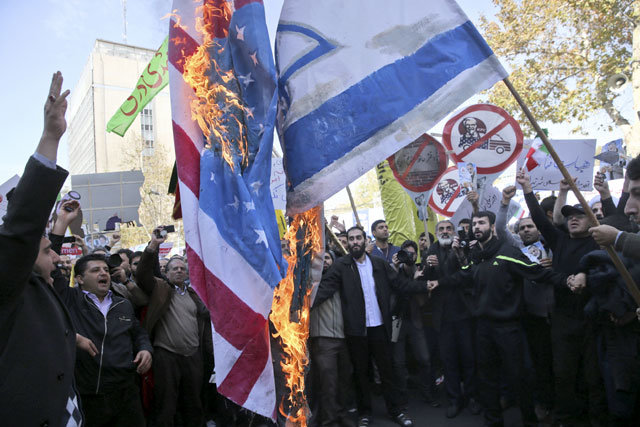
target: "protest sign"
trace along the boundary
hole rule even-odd
[[[467,162],[475,164],[479,175],[489,175],[498,173],[506,169],[518,156],[522,150],[523,140],[523,134],[517,121],[501,108],[487,104],[478,104],[466,108],[456,114],[446,124],[443,131],[443,142],[455,162]]]
[[[63,244],[61,248],[61,255],[66,255],[75,257],[82,256],[82,250],[81,248],[76,246],[72,246],[71,244]]]
[[[168,256],[171,251],[173,247],[173,242],[164,242],[160,244],[159,249],[159,256],[160,258],[164,258]]]
[[[477,173],[476,166],[472,163],[462,162],[458,162],[457,166],[459,174],[459,182],[462,187],[466,190],[466,193],[477,190]]]
[[[446,169],[448,159],[444,147],[434,138],[428,134],[424,134],[417,139],[388,158],[389,165],[395,177],[412,199],[418,208],[418,215],[421,220],[427,219],[427,207],[431,192]]]
[[[596,146],[596,139],[588,139],[558,140],[551,139],[551,144],[567,169],[570,175],[577,178],[576,184],[580,190],[591,190],[593,187],[594,165],[595,161],[594,157]],[[547,155],[539,166],[530,171],[531,183],[534,190],[558,190],[560,182],[563,179],[562,174],[553,160],[550,155]],[[525,148],[517,160],[517,167],[520,171],[525,161],[525,157],[528,150],[532,143],[532,140],[525,140]]]
[[[7,211],[7,203],[8,205],[7,197],[7,193],[15,187],[16,187],[18,183],[20,178],[18,175],[14,175],[14,176],[2,184],[0,186],[0,224],[4,223],[3,222],[3,218]]]
[[[286,177],[283,166],[283,159],[273,157],[271,161],[270,190],[275,210],[286,210]]]
[[[485,187],[485,190],[481,196],[480,194],[478,203],[480,211],[490,211],[497,214],[502,198],[502,192],[493,186]],[[462,218],[471,218],[473,213],[473,208],[470,202],[463,196],[451,216],[452,223],[457,224]],[[512,200],[508,210],[508,219],[512,218],[520,209],[519,204]]]
[[[539,263],[543,258],[547,258],[547,253],[544,247],[540,241],[538,241],[532,244],[521,248],[521,250],[525,256],[527,256],[532,262]]]
[[[433,210],[442,215],[449,217],[453,216],[455,212],[462,202],[466,193],[463,188],[459,184],[459,174],[456,166],[452,166],[445,171],[432,193],[429,203]]]

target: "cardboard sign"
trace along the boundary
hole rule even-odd
[[[0,186],[0,224],[4,223],[3,222],[3,218],[7,211],[7,207],[8,203],[6,195],[9,191],[16,187],[18,183],[20,178],[18,175],[14,175],[14,176],[2,184]]]
[[[271,165],[270,188],[274,209],[283,211],[286,210],[286,177],[283,166],[283,158],[271,158]]]
[[[442,215],[449,217],[453,216],[455,212],[462,202],[467,192],[459,183],[459,175],[457,166],[452,166],[446,170],[433,190],[429,203],[433,210]]]
[[[568,171],[570,175],[577,178],[578,189],[588,191],[593,189],[593,183],[596,143],[596,139],[576,139],[574,140],[552,140],[550,141]],[[545,190],[558,191],[560,182],[563,178],[560,171],[549,154],[544,162],[539,166],[533,169],[529,174],[531,178],[531,183],[534,190]],[[517,163],[518,170],[521,170],[526,155],[533,140],[526,140],[525,145],[526,149],[522,151]]]
[[[487,104],[477,104],[464,109],[447,122],[443,131],[443,142],[455,162],[468,162],[476,165],[478,174],[489,175],[501,172],[517,159],[522,150],[523,144],[523,134],[517,121],[501,108]]]
[[[434,138],[427,134],[423,135],[388,158],[389,163],[394,175],[400,184],[405,188],[416,193],[420,193],[433,189],[442,173],[447,169],[447,156],[444,147]]]

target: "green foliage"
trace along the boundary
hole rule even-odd
[[[510,79],[538,120],[556,123],[566,123],[585,120],[599,110],[605,110],[615,126],[628,126],[630,122],[613,107],[613,99],[618,96],[607,89],[606,78],[613,74],[623,72],[631,78],[632,72],[632,46],[633,32],[638,22],[637,7],[632,0],[492,0],[499,10],[492,22],[485,17],[481,17],[481,27],[487,41],[499,58],[513,69]],[[498,84],[489,93],[488,101],[504,108],[516,117],[523,126],[525,133],[533,134],[532,129],[511,95],[503,84]]]

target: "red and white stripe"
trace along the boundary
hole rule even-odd
[[[192,88],[183,80],[180,58],[192,54],[202,40],[202,36],[195,31],[195,9],[202,4],[188,0],[174,0],[173,8],[181,18],[182,28],[176,27],[173,19],[170,28],[169,66],[174,140],[191,283],[211,312],[213,331],[216,382],[220,393],[239,405],[264,416],[273,417],[275,413],[276,401],[273,368],[271,361],[267,316],[271,308],[273,290],[238,252],[223,239],[215,222],[200,209],[199,200],[200,186],[200,161],[204,146],[204,137],[196,122],[191,119],[190,100],[194,95]],[[175,37],[187,42],[175,45]]]

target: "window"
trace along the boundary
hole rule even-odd
[[[153,120],[153,112],[151,106],[146,106],[142,111],[140,116],[141,120],[141,134],[143,142],[143,155],[149,156],[153,155],[154,143]]]

